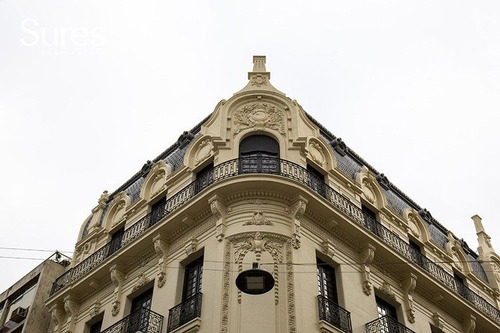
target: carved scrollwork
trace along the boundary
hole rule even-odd
[[[412,274],[410,276],[406,278],[403,282],[403,288],[405,296],[405,300],[408,320],[411,324],[415,322],[415,311],[413,301],[413,293],[415,289],[416,285],[417,279],[416,275]]]
[[[216,219],[216,237],[219,242],[221,242],[225,235],[226,224],[227,208],[222,202],[222,201],[217,195],[209,199],[210,208],[212,213]]]
[[[370,266],[373,261],[375,252],[375,247],[369,244],[361,251],[360,255],[362,272],[362,285],[363,291],[367,296],[371,295],[372,290],[371,273]]]
[[[202,162],[208,158],[213,154],[213,150],[214,146],[212,141],[209,137],[200,143],[194,157],[195,159],[195,165],[199,165]]]
[[[255,211],[254,211],[252,219],[244,223],[243,225],[273,225],[273,223],[268,220],[265,216],[263,211],[261,210],[257,210]]]
[[[302,217],[305,212],[307,204],[307,200],[303,197],[299,197],[296,201],[290,208],[290,215],[292,219],[292,244],[295,249],[300,248],[301,226],[300,217]]]
[[[252,75],[250,79],[250,82],[252,86],[258,86],[256,87],[266,86],[267,84],[267,78],[265,75],[259,74],[254,74],[256,75]]]
[[[167,243],[162,239],[160,235],[158,235],[153,238],[153,242],[155,251],[159,257],[158,267],[157,282],[158,287],[161,288],[163,287],[166,281],[167,252],[168,248]]]
[[[263,129],[265,128],[277,130],[280,134],[285,135],[286,122],[285,115],[285,111],[280,107],[269,103],[257,102],[255,103],[248,103],[236,111],[234,115],[234,122],[235,126],[234,135],[235,135],[246,129]]]
[[[312,160],[321,166],[323,166],[325,162],[326,158],[325,159],[325,154],[322,147],[318,142],[311,140],[309,144],[309,155]]]
[[[123,286],[125,279],[125,274],[121,271],[119,266],[118,265],[114,265],[110,267],[110,277],[112,282],[114,286],[114,298],[113,302],[112,315],[114,316],[118,315],[120,308],[120,303],[122,292]]]

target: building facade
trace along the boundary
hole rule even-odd
[[[61,253],[56,253],[43,262],[9,288],[0,294],[0,333],[19,333],[46,332],[50,329],[51,317],[49,310],[45,306],[44,301],[50,294],[54,280],[64,272],[65,268],[70,262]]]
[[[113,193],[104,192],[81,228],[71,266],[56,280],[46,304],[52,313],[55,332],[93,333],[98,332],[182,332],[275,333],[344,332],[491,333],[500,331],[499,291],[500,277],[500,258],[495,252],[478,216],[473,217],[480,246],[476,253],[348,147],[303,110],[300,105],[272,86],[263,56],[256,56],[248,84],[229,99],[221,101],[210,115],[191,130],[183,133],[177,142],[140,170]],[[235,285],[236,277],[254,264],[273,275],[275,282],[272,290],[261,295],[244,294]]]

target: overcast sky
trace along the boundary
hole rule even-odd
[[[113,191],[175,141],[184,130],[189,130],[214,110],[219,100],[229,98],[247,83],[247,72],[252,69],[252,54],[266,55],[273,85],[301,104],[303,108],[420,205],[428,209],[436,219],[476,250],[477,242],[471,215],[480,215],[496,249],[500,251],[499,171],[500,119],[500,1],[488,1],[262,1],[50,0],[0,0],[0,173],[2,177],[0,195],[0,293],[33,268],[41,261],[4,257],[47,258],[51,252],[8,250],[4,248],[73,251],[80,225],[91,212],[103,190]]]

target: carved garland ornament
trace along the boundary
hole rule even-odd
[[[234,122],[235,126],[234,135],[239,134],[242,130],[254,128],[260,130],[265,128],[277,130],[280,134],[285,135],[285,111],[280,107],[267,103],[258,102],[260,103],[250,103],[237,110],[234,115]]]
[[[267,77],[261,74],[257,74],[252,76],[251,75],[251,80],[250,82],[252,86],[254,86],[261,87],[262,85],[266,86],[267,84]]]
[[[275,281],[275,304],[278,304],[279,298],[278,269],[278,264],[283,262],[283,255],[282,250],[285,245],[286,256],[287,278],[287,290],[289,323],[289,333],[296,333],[295,314],[295,309],[293,283],[293,278],[292,263],[291,259],[292,253],[291,240],[287,237],[275,234],[255,232],[257,233],[245,233],[229,237],[225,247],[224,266],[224,288],[222,309],[221,328],[221,333],[228,333],[228,327],[230,279],[231,255],[231,245],[233,245],[234,253],[233,253],[235,262],[238,266],[238,271],[241,272],[243,268],[243,260],[248,252],[254,252],[258,262],[261,256],[262,251],[266,251],[270,254],[274,261],[273,274]],[[238,303],[241,303],[241,292],[238,290]]]
[[[261,210],[257,210],[255,211],[254,211],[252,219],[251,219],[243,224],[244,226],[249,225],[273,225],[273,223],[268,220],[264,215],[264,212]]]

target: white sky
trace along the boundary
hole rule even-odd
[[[477,242],[471,216],[479,213],[496,249],[500,251],[499,174],[498,170],[500,135],[497,129],[500,122],[500,2],[494,1],[237,1],[71,0],[0,0],[0,173],[2,177],[0,195],[0,263],[4,269],[0,277],[0,291],[4,290],[38,264],[36,260],[1,258],[6,256],[47,258],[50,252],[32,252],[2,249],[6,247],[72,251],[81,223],[89,214],[103,190],[113,191],[140,169],[146,160],[154,158],[210,113],[220,99],[226,99],[245,85],[254,54],[266,55],[273,85],[301,104],[305,110],[354,150],[421,206],[427,208],[436,219],[476,250]]]

